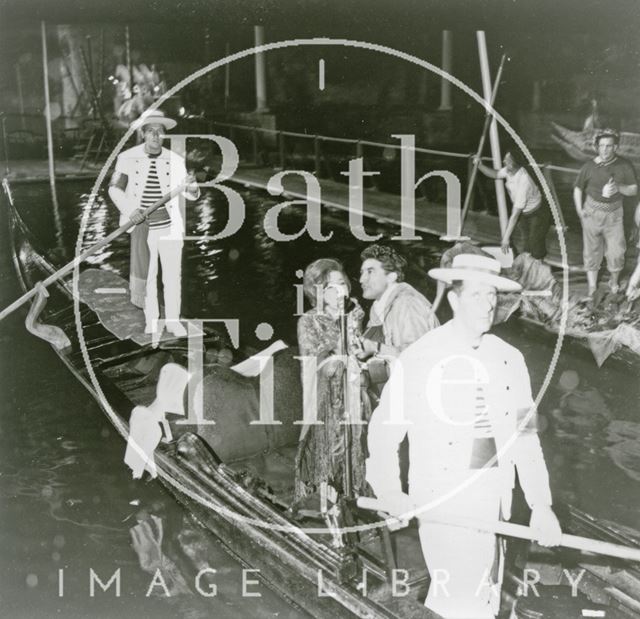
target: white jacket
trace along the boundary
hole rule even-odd
[[[475,382],[482,382],[485,399],[498,454],[496,466],[500,472],[500,490],[503,517],[509,517],[516,470],[528,504],[551,504],[548,475],[535,425],[535,414],[528,371],[522,353],[496,336],[485,334],[478,349],[473,349],[463,342],[450,322],[427,333],[402,353],[393,367],[390,379],[384,389],[379,406],[373,413],[368,430],[369,457],[367,461],[366,478],[379,498],[400,491],[400,473],[398,447],[406,434],[409,439],[409,494],[416,504],[423,505],[463,486],[478,471],[470,467],[474,438]],[[479,373],[472,370],[475,363],[485,369]]]
[[[122,152],[117,159],[113,176],[108,191],[110,197],[120,212],[120,225],[126,223],[137,209],[141,207],[141,199],[146,182],[151,160],[145,151],[145,145],[141,144]],[[163,195],[168,193],[184,181],[187,174],[184,158],[163,147],[156,161],[156,167],[161,188]],[[184,221],[179,199],[178,195],[165,205],[171,220],[170,236],[181,239],[184,235]],[[192,193],[186,190],[181,195],[190,200],[196,200],[200,194],[199,187],[197,192]]]

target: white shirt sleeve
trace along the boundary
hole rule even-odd
[[[410,424],[409,412],[415,409],[415,395],[412,388],[416,380],[409,375],[414,364],[404,362],[405,358],[402,354],[393,364],[390,378],[383,390],[379,405],[373,413],[368,426],[368,443],[369,457],[366,462],[366,478],[377,496],[381,498],[401,491],[400,470],[398,449],[407,432]]]
[[[525,497],[530,507],[534,505],[551,505],[552,499],[550,490],[548,473],[538,435],[537,411],[534,406],[528,369],[521,353],[517,352],[512,361],[515,393],[515,406],[517,414],[518,423],[516,443],[513,447],[514,461]]]
[[[130,181],[131,173],[131,167],[128,159],[119,155],[116,161],[115,169],[113,174],[112,181],[108,188],[108,193],[113,202],[120,212],[123,219],[129,219],[135,210],[135,205],[130,202],[127,198],[126,189]]]

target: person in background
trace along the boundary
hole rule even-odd
[[[573,196],[575,208],[582,225],[583,235],[583,260],[588,282],[588,296],[592,298],[597,288],[598,273],[605,255],[610,276],[609,284],[611,292],[617,293],[619,289],[619,276],[624,267],[626,246],[623,219],[623,196],[636,196],[638,187],[635,171],[630,162],[616,155],[620,136],[616,130],[604,129],[595,136],[595,145],[599,155],[583,165],[574,186]]]
[[[132,303],[144,309],[146,325],[145,332],[154,333],[158,327],[159,309],[157,291],[158,261],[161,265],[164,290],[166,329],[178,338],[186,335],[186,331],[179,321],[181,302],[181,267],[184,224],[177,196],[147,217],[141,212],[181,184],[185,184],[184,197],[192,201],[199,197],[200,190],[193,175],[187,173],[184,158],[161,146],[165,131],[176,127],[176,122],[158,111],[145,114],[133,124],[143,132],[144,142],[119,154],[109,189],[109,195],[120,212],[120,226],[130,219],[136,224],[131,230],[130,286]]]
[[[519,221],[523,229],[524,241],[523,251],[530,253],[532,257],[542,260],[547,254],[546,241],[547,234],[552,221],[552,217],[549,209],[542,199],[540,190],[527,171],[523,160],[518,150],[512,149],[507,151],[503,159],[504,167],[499,170],[495,170],[485,166],[477,156],[474,160],[482,174],[490,178],[504,180],[506,188],[512,203],[512,212],[501,241],[502,248],[505,253],[509,251],[512,235]]]
[[[430,330],[438,326],[439,322],[429,301],[412,286],[404,281],[404,271],[407,265],[407,261],[391,247],[375,244],[366,248],[361,254],[362,263],[360,281],[363,297],[368,300],[373,300],[367,327],[362,339],[362,351],[359,357],[367,362],[370,377],[373,385],[382,385],[388,377],[389,361],[399,355],[404,349]]]
[[[636,266],[630,278],[626,291],[626,296],[629,301],[633,301],[640,296],[640,252],[639,250]],[[636,236],[637,243],[636,247],[640,250],[640,202],[636,207],[634,215],[634,219],[637,237]]]
[[[583,132],[598,130],[601,126],[601,121],[598,106],[598,100],[594,97],[590,99],[590,113],[586,118],[583,124]]]

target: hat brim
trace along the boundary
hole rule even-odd
[[[165,129],[170,130],[174,129],[177,125],[176,121],[172,119],[164,117],[152,117],[147,119],[138,119],[132,123],[135,129],[143,129],[146,125],[157,124],[162,125]]]
[[[428,275],[437,280],[450,284],[454,281],[478,281],[493,286],[500,292],[518,292],[522,290],[522,286],[518,282],[501,276],[479,271],[474,271],[467,268],[455,268],[436,268],[429,270]]]

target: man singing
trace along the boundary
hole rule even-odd
[[[392,248],[388,246],[374,244],[366,248],[361,254],[362,263],[360,280],[363,298],[374,301],[370,311],[370,317],[361,343],[363,351],[359,356],[363,359],[368,359],[368,369],[372,382],[380,387],[388,379],[388,360],[396,357],[407,347],[428,331],[438,326],[439,322],[428,300],[412,286],[404,281],[404,270],[407,265],[407,261]]]

